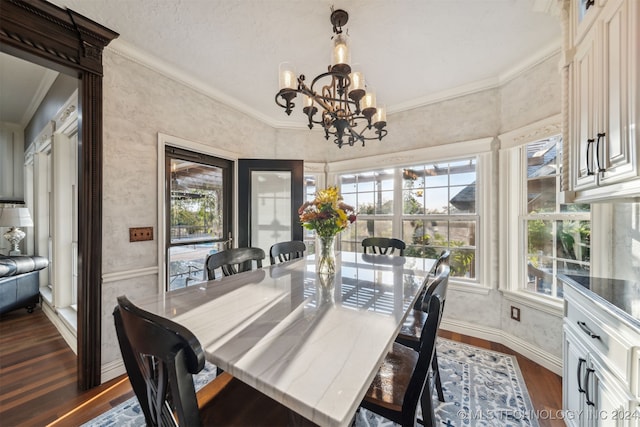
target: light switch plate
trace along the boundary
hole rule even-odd
[[[149,241],[153,240],[153,227],[135,227],[133,228],[129,228],[130,242]]]

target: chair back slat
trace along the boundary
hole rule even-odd
[[[419,295],[414,304],[414,309],[421,310],[424,304],[427,300],[430,286],[433,281],[438,274],[439,269],[442,264],[450,265],[450,250],[443,250],[439,256],[431,271],[425,278],[422,285],[422,289]]]
[[[365,254],[369,249],[373,254],[394,255],[396,251],[398,251],[398,255],[403,256],[406,245],[402,240],[394,238],[376,237],[370,237],[362,240],[362,246]]]
[[[303,257],[306,250],[306,246],[304,242],[300,241],[289,241],[285,242],[280,242],[271,246],[270,251],[270,264],[273,265],[284,262]]]
[[[265,257],[265,253],[262,249],[253,247],[247,247],[243,248],[235,248],[229,249],[208,255],[205,261],[205,269],[207,273],[207,280],[215,280],[215,270],[221,268],[224,276],[228,276],[253,269],[253,262],[255,262],[257,268],[262,268],[262,261]]]

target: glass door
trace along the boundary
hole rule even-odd
[[[303,202],[304,195],[303,160],[240,159],[238,163],[238,219],[239,223],[238,232],[238,247],[244,247],[249,246],[262,248],[268,256],[269,250],[274,243],[293,240],[303,240],[302,228],[298,218],[298,209]]]
[[[204,265],[207,255],[217,252],[231,246],[232,214],[232,187],[233,165],[231,161],[173,147],[166,147],[166,165],[165,178],[166,182],[167,218],[166,244],[167,252],[167,291],[183,288],[207,279]]]

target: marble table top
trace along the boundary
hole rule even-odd
[[[315,271],[314,256],[206,282],[150,299],[133,301],[143,308],[169,318],[191,330],[199,340],[209,361],[321,426],[344,426],[349,424],[379,366],[384,358],[435,260],[404,257],[337,252],[337,272],[333,283],[322,283]]]

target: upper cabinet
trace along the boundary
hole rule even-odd
[[[570,61],[569,70],[569,140],[572,154],[570,175],[572,186],[577,201],[595,201],[634,197],[640,197],[640,167],[638,143],[638,114],[639,110],[638,82],[640,35],[638,28],[640,9],[640,2],[636,0],[572,0],[570,12],[570,45],[568,49]]]

